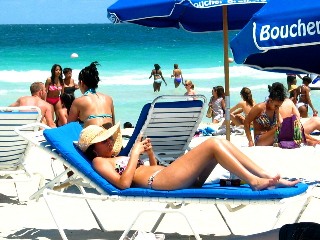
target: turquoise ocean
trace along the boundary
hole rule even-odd
[[[113,97],[115,107],[116,121],[124,122],[129,121],[135,124],[143,105],[160,95],[184,95],[185,89],[183,85],[176,89],[170,76],[172,72],[174,63],[178,63],[183,72],[184,80],[189,79],[193,81],[197,93],[205,95],[209,100],[213,86],[224,85],[223,56],[223,45],[222,32],[206,33],[192,33],[179,29],[168,29],[150,28],[129,24],[85,24],[83,25],[0,25],[0,92],[1,106],[6,106],[12,103],[20,96],[29,95],[29,87],[32,82],[39,81],[44,82],[50,75],[50,70],[53,64],[57,63],[63,67],[71,67],[73,71],[73,78],[77,81],[79,71],[93,61],[98,61],[101,81],[97,90]],[[243,86],[248,87],[252,90],[254,98],[257,102],[264,101],[268,94],[267,86],[277,81],[281,82],[286,85],[286,74],[264,72],[232,63],[230,63],[230,105],[232,106],[240,100],[240,91]],[[152,80],[148,78],[155,62],[160,65],[168,86],[162,85],[160,93],[153,93]],[[320,91],[312,91],[312,99],[316,109],[320,109],[319,97]],[[236,35],[237,31],[229,31],[230,40]],[[71,53],[77,53],[79,58],[71,58]],[[210,119],[204,117],[203,122],[210,122]],[[77,91],[76,95],[80,96],[81,92]],[[298,80],[299,85],[302,80]]]

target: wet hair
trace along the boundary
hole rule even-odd
[[[279,101],[283,102],[287,96],[286,95],[287,90],[285,88],[283,84],[278,82],[276,82],[271,85],[272,86],[268,85],[269,93],[269,98],[271,98],[273,100]]]
[[[217,86],[215,87],[214,88],[214,89],[217,93],[218,98],[222,98],[220,97],[224,98],[225,96],[224,90],[223,86]]]
[[[100,81],[99,74],[98,69],[97,71],[97,66],[100,65],[96,60],[95,62],[93,62],[88,66],[82,69],[79,73],[78,80],[83,82],[89,89],[93,88],[94,89],[98,88],[98,82]]]
[[[70,68],[64,68],[63,70],[63,74],[65,74],[69,72],[72,72],[72,69]]]
[[[35,82],[31,84],[30,87],[30,91],[31,95],[32,95],[40,91],[40,89],[41,91],[44,84],[41,82]]]
[[[241,91],[240,92],[240,93],[244,100],[245,101],[252,107],[254,102],[252,96],[251,90],[249,88],[245,87],[243,87]]]
[[[178,69],[178,64],[174,64],[174,68],[177,69]]]
[[[154,66],[155,70],[159,70],[161,68],[159,64],[154,64]]]
[[[51,82],[50,84],[54,85],[55,71],[56,67],[59,67],[61,71],[60,75],[59,76],[59,81],[62,86],[64,85],[62,74],[62,69],[61,65],[57,64],[54,64],[51,69]]]
[[[310,84],[312,81],[312,79],[308,76],[304,76],[302,80],[303,84],[304,83]]]
[[[69,111],[73,102],[75,98],[76,97],[72,94],[62,93],[64,94],[61,94],[60,98],[62,102],[67,109],[67,113],[69,114]]]

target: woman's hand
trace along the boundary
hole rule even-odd
[[[142,140],[142,135],[139,135],[136,142],[135,143],[132,148],[132,153],[139,155],[143,154],[145,151],[145,145],[146,139]]]

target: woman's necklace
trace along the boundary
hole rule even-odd
[[[96,90],[92,88],[89,89],[83,93],[83,96],[87,96],[90,94],[88,93],[96,94]]]

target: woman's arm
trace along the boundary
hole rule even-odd
[[[150,75],[149,78],[150,79],[153,75],[153,70],[152,70]]]
[[[115,186],[120,189],[125,189],[131,187],[137,166],[138,161],[141,154],[145,152],[145,147],[147,143],[146,139],[141,141],[141,136],[139,136],[136,142],[132,148],[130,158],[128,164],[122,174],[120,175],[116,172],[113,165],[113,161],[109,158],[98,157],[94,158],[93,163],[94,167],[99,174]]]
[[[226,106],[225,101],[226,100],[222,99],[221,104],[221,109],[222,107],[224,114],[226,110]]]
[[[311,100],[310,95],[310,89],[309,87],[305,87],[305,94],[308,105],[310,105],[310,106],[312,109],[313,113],[317,115],[318,113],[318,112],[314,107]]]
[[[149,160],[150,166],[152,166],[157,165],[157,161],[155,155],[153,151],[152,146],[150,139],[151,138],[146,138],[146,140],[145,151],[147,152]]]
[[[167,86],[167,84],[162,74],[162,71],[160,69],[159,73],[166,86]]]
[[[79,120],[79,113],[80,115],[79,107],[79,103],[80,99],[78,98],[74,100],[72,104],[68,115],[68,121],[67,119],[68,124],[70,122],[74,122]]]
[[[49,92],[49,86],[51,82],[51,78],[47,78],[45,84],[46,92],[47,94],[44,100],[46,101],[47,96]]]
[[[238,103],[233,107],[230,109],[230,113],[237,114],[241,113],[242,111],[243,113],[243,110],[241,102]]]
[[[254,120],[261,112],[262,111],[260,105],[261,104],[257,104],[250,110],[249,114],[245,117],[244,126],[245,131],[247,139],[248,139],[248,145],[249,147],[254,146],[254,142],[252,137],[251,132],[250,126],[251,124]]]

